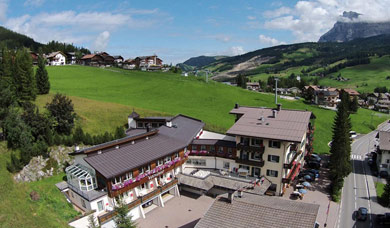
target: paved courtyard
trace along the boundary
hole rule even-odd
[[[329,189],[330,181],[328,177],[329,169],[321,166],[320,173],[320,177],[310,184],[312,184],[311,190],[308,190],[307,194],[305,194],[302,200],[298,199],[293,199],[291,200],[296,200],[300,202],[312,203],[320,205],[319,211],[317,217],[317,221],[321,227],[325,227],[325,222],[327,225],[326,227],[334,228],[336,224],[336,222],[339,216],[339,204],[331,201],[331,197],[329,194]],[[287,189],[283,197],[286,198],[290,198],[291,193],[294,191],[294,186]],[[320,156],[324,159],[322,160],[327,160],[328,158],[324,156]],[[328,204],[329,206],[329,213],[327,217]]]
[[[146,215],[146,219],[139,219],[136,221],[139,228],[149,228],[151,227],[156,228],[193,228],[196,224],[200,218],[202,218],[204,214],[212,204],[214,202],[214,198],[207,196],[198,196],[194,194],[182,192],[180,197],[175,197],[166,202],[164,208],[156,208],[148,213]]]

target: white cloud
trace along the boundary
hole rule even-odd
[[[272,18],[264,23],[264,27],[270,29],[279,29],[291,31],[296,38],[295,42],[310,41],[317,41],[319,37],[332,28],[335,22],[339,20],[345,20],[339,16],[345,11],[352,11],[363,14],[359,18],[360,21],[390,21],[390,0],[320,0],[306,1],[302,0],[297,2],[293,8],[281,7],[273,11],[267,11],[264,15],[265,17]]]
[[[0,0],[0,22],[2,22],[6,20],[6,15],[8,7],[8,3],[7,5],[8,1],[6,0]]]
[[[231,47],[228,53],[230,55],[241,55],[245,53],[245,52],[242,46],[235,46]]]
[[[27,0],[24,2],[24,6],[30,6],[37,7],[42,5],[45,1],[46,0]]]
[[[286,43],[277,40],[277,39],[263,35],[261,35],[263,34],[259,35],[259,41],[263,44],[269,46],[274,46],[284,44]]]
[[[94,51],[105,51],[108,45],[109,40],[110,36],[110,33],[107,31],[103,31],[105,32],[100,33],[96,39],[93,46]]]
[[[254,16],[247,16],[247,19],[250,20],[256,20],[256,17]]]

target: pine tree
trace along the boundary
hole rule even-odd
[[[0,67],[0,81],[5,87],[10,86],[12,86],[12,53],[7,48],[3,48],[2,51],[2,57]]]
[[[88,228],[98,228],[102,227],[100,225],[96,225],[96,221],[94,220],[96,220],[93,214],[92,214],[88,217],[88,221],[89,223]]]
[[[357,112],[359,107],[358,98],[359,97],[355,96],[350,103],[350,111],[354,113],[355,113]]]
[[[14,85],[16,89],[16,93],[19,101],[31,101],[35,100],[37,91],[36,86],[36,82],[35,77],[33,71],[33,67],[31,57],[27,50],[23,49],[24,50],[18,50],[16,54],[15,61],[13,69],[13,79]]]
[[[348,106],[349,102],[349,98],[348,94],[342,91],[341,96],[341,101],[338,106],[338,110],[334,121],[333,128],[333,134],[332,143],[330,151],[331,152],[330,161],[330,171],[332,182],[332,190],[333,194],[337,194],[343,185],[343,180],[352,170],[350,159],[351,149],[351,142],[349,133],[351,128]]]
[[[123,127],[120,126],[116,128],[114,137],[116,138],[114,139],[119,139],[125,137],[126,135],[124,130]]]
[[[38,93],[39,94],[48,94],[50,89],[50,84],[48,76],[48,73],[45,67],[46,63],[46,61],[44,58],[42,53],[40,52],[38,59],[38,67],[35,75]]]
[[[381,201],[383,202],[384,206],[389,207],[390,207],[390,181],[387,181],[387,183],[384,188],[384,191],[381,197]]]
[[[84,143],[85,145],[84,138],[85,140],[85,135],[81,127],[79,125],[75,130],[73,136],[73,142],[76,144]]]
[[[120,200],[119,205],[115,207],[115,211],[117,212],[116,216],[114,217],[114,221],[116,225],[116,228],[136,228],[136,227],[135,223],[131,220],[131,215],[128,215],[129,211],[128,207],[127,206],[123,201],[124,200]]]
[[[65,96],[66,95],[59,94],[57,93],[53,98],[51,102],[46,104],[46,108],[47,108],[51,116],[54,120],[56,122],[56,126],[55,128],[57,132],[56,133],[69,135],[71,133],[72,129],[74,126],[74,120],[76,116],[73,105],[72,100]]]

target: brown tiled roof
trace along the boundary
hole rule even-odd
[[[382,150],[386,150],[390,151],[390,132],[384,131],[380,131],[379,134],[379,149]]]
[[[347,88],[343,90],[348,93],[350,95],[359,95],[360,93],[353,89],[349,89]]]
[[[173,127],[161,126],[157,134],[150,136],[148,140],[145,138],[135,142],[135,144],[131,144],[131,142],[121,145],[117,150],[114,146],[110,148],[103,150],[101,154],[93,154],[84,158],[85,161],[106,178],[108,179],[124,173],[128,171],[164,157],[188,146],[199,131],[203,128],[204,124],[202,121],[182,115],[178,115],[172,119]]]
[[[233,203],[228,202],[226,195],[217,198],[201,220],[196,224],[195,228],[250,228],[254,227],[269,228],[313,228],[315,224],[319,208],[319,205],[297,202],[276,197],[247,194],[244,193],[242,198],[235,197],[232,202]]]
[[[84,55],[81,59],[88,59],[92,58],[97,54],[86,54],[88,55]]]
[[[227,132],[227,134],[272,139],[293,142],[301,142],[302,139],[307,130],[310,119],[315,117],[310,111],[290,110],[286,110],[284,109],[277,111],[276,118],[273,117],[273,109],[268,108],[246,107],[238,107],[240,108],[235,108],[230,111],[231,114],[242,114],[242,116]]]

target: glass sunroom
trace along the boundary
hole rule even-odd
[[[67,183],[78,189],[84,191],[90,191],[96,188],[97,188],[97,182],[95,173],[93,170],[86,167],[80,164],[75,164],[77,165],[72,165],[66,168],[65,171],[67,175]]]

